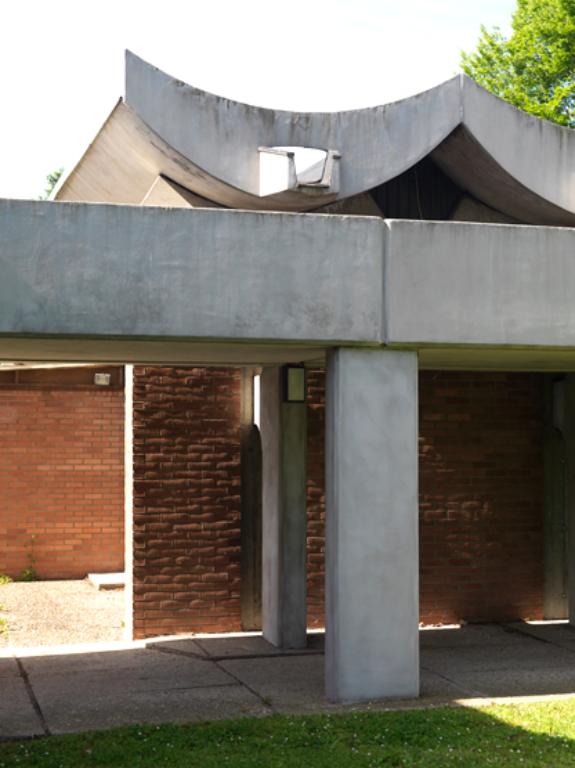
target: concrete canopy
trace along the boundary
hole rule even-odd
[[[298,113],[260,108],[225,99],[197,89],[167,75],[128,51],[126,55],[126,92],[74,170],[61,185],[55,198],[65,201],[141,203],[159,175],[167,177],[198,196],[227,207],[267,210],[308,211],[364,193],[394,178],[428,155],[462,188],[487,205],[522,222],[571,226],[575,223],[575,192],[571,183],[575,169],[575,139],[571,131],[527,115],[483,90],[467,77],[460,75],[426,92],[395,103],[359,110],[328,113]],[[317,188],[311,193],[296,188],[265,196],[259,196],[260,147],[308,147],[337,151],[340,155],[340,189]]]
[[[381,220],[371,217],[298,215],[199,209],[195,211],[152,207],[1,201],[0,212],[0,359],[39,360],[227,363],[255,365],[318,361],[329,348],[348,346],[418,349],[423,367],[510,367],[538,370],[575,368],[575,314],[572,297],[575,292],[575,230],[526,226]]]
[[[128,53],[126,92],[76,168],[61,185],[54,203],[0,201],[0,360],[126,361],[275,367],[286,362],[316,364],[325,358],[327,371],[326,468],[327,695],[337,700],[417,695],[419,688],[418,635],[418,369],[427,367],[575,370],[575,227],[575,193],[571,189],[575,152],[573,133],[519,113],[461,76],[406,101],[366,110],[328,114],[299,114],[259,109],[206,94],[171,78]],[[273,643],[299,646],[305,640],[305,405],[282,402],[279,370],[265,370],[262,376],[263,537],[264,629]],[[513,219],[515,223],[452,223],[452,214],[433,208],[437,222],[392,215],[386,184],[413,167],[407,176],[419,201],[419,170],[431,168],[431,195],[464,207],[491,206],[484,221]],[[262,164],[282,168],[286,185],[262,184]],[[321,159],[298,173],[294,147],[319,153]],[[132,474],[126,474],[127,536],[131,537]],[[351,200],[358,216],[347,216],[339,204]],[[211,207],[248,207],[258,211],[207,210]],[[133,433],[129,414],[126,435]]]

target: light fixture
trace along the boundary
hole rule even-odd
[[[283,401],[287,403],[306,403],[306,368],[302,365],[285,365],[282,369],[282,379]]]
[[[94,373],[94,384],[98,386],[110,386],[111,382],[111,374],[107,373]]]

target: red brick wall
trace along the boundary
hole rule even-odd
[[[514,618],[541,618],[543,583],[543,436],[542,377],[532,374],[421,372],[420,379],[420,610],[422,623],[500,620]],[[323,619],[323,521],[324,517],[323,422],[323,378],[320,372],[310,375],[308,503],[308,602],[311,624],[320,625]]]
[[[240,372],[232,369],[176,368],[134,368],[134,633],[136,637],[195,631],[210,632],[240,630]]]
[[[483,620],[540,616],[542,599],[542,379],[538,375],[422,372],[420,380],[421,619],[426,623]],[[222,631],[240,629],[239,579],[240,575],[239,373],[233,370],[148,368],[135,370],[135,630],[137,636],[186,631]],[[324,373],[316,370],[308,376],[308,622],[311,627],[323,624],[324,578]]]
[[[421,619],[424,623],[495,620],[542,617],[543,579],[543,401],[542,376],[533,374],[423,372],[420,379],[420,559]]]
[[[322,627],[324,620],[324,584],[325,580],[324,565],[325,543],[325,474],[324,463],[325,403],[325,373],[321,371],[309,371],[308,376],[308,440],[307,519],[308,523],[307,538],[307,585],[308,627]]]
[[[123,541],[123,391],[87,391],[66,389],[32,390],[14,388],[0,390],[0,572],[16,577],[26,568],[33,567],[41,578],[82,578],[90,571],[118,571],[123,569],[124,546]]]

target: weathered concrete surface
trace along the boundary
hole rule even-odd
[[[42,723],[35,710],[24,680],[21,675],[16,658],[0,658],[0,738],[14,738],[20,736],[37,736],[45,733]]]
[[[575,230],[490,224],[398,221],[361,217],[253,213],[221,210],[191,210],[0,201],[0,359],[257,365],[304,361],[322,363],[326,348],[337,346],[377,346],[383,344],[420,348],[422,367],[571,370],[575,369],[575,256]]]
[[[287,214],[256,214],[223,210],[189,210],[115,206],[1,201],[0,206],[0,334],[28,334],[190,338],[207,340],[224,339],[240,341],[266,340],[328,344],[359,339],[376,344],[381,335],[381,283],[383,232],[379,221],[345,217],[300,217]]]
[[[470,79],[462,75],[460,127],[431,155],[451,177],[480,200],[526,223],[573,225],[575,198],[572,181],[575,170],[575,138],[570,129],[558,126],[525,113],[490,94]]]
[[[419,691],[418,626],[418,523],[417,356],[412,352],[339,349],[329,354],[326,402],[326,688],[328,699],[338,701],[417,696]]]
[[[44,734],[46,729],[54,733],[93,730],[124,724],[197,721],[240,716],[259,716],[275,713],[336,712],[434,706],[444,703],[490,704],[494,697],[575,695],[575,631],[565,624],[541,626],[518,624],[506,625],[472,625],[457,629],[427,630],[420,632],[421,656],[421,698],[346,705],[329,703],[324,698],[322,654],[272,656],[278,651],[257,636],[240,638],[178,639],[161,641],[162,652],[140,649],[85,653],[19,657],[31,687],[29,694],[14,659],[0,658],[0,739]],[[30,694],[36,698],[40,712],[35,711]],[[200,652],[198,641],[206,647]]]
[[[244,366],[278,365],[288,363],[310,363],[317,367],[323,364],[324,350],[320,347],[287,344],[277,345],[268,343],[201,341],[192,341],[185,339],[153,339],[104,337],[70,336],[21,335],[5,336],[0,335],[0,360],[13,361],[85,362],[130,363],[145,365],[203,365]]]
[[[282,403],[281,368],[266,368],[261,375],[261,430],[263,469],[262,532],[262,625],[264,638],[276,646],[284,648],[304,648],[306,643],[306,532],[307,524],[306,501],[306,457],[307,435],[306,403]]]
[[[138,722],[186,721],[196,719],[210,719],[242,714],[263,714],[267,709],[256,696],[241,686],[219,666],[179,654],[169,654],[151,650],[137,650],[94,654],[29,658],[23,660],[40,707],[52,733],[61,733],[110,727]]]
[[[28,737],[45,735],[45,731],[30,698],[23,679],[19,678],[0,678],[0,739],[7,738]]]
[[[387,221],[388,235],[386,254],[385,292],[386,340],[389,344],[438,345],[459,345],[557,347],[574,347],[575,334],[575,230],[566,229],[480,224]]]
[[[461,79],[455,78],[438,87],[407,100],[369,109],[335,113],[297,113],[259,108],[225,99],[194,88],[162,72],[131,53],[127,51],[125,101],[144,122],[173,149],[199,166],[205,172],[187,182],[193,191],[229,205],[294,210],[316,208],[330,200],[291,193],[276,195],[267,203],[266,198],[259,198],[259,146],[297,146],[335,149],[341,153],[345,171],[341,176],[340,198],[345,198],[367,190],[404,171],[441,142],[459,122],[461,98]],[[223,190],[216,185],[217,180],[223,181],[229,189]]]
[[[457,76],[433,89],[398,102],[372,108],[331,113],[297,113],[254,107],[210,94],[176,80],[128,52],[126,56],[126,103],[145,124],[135,132],[137,138],[146,131],[154,131],[156,139],[140,163],[168,175],[168,163],[148,158],[161,142],[189,163],[195,165],[195,171],[176,179],[197,193],[230,206],[282,210],[308,210],[324,204],[328,200],[293,192],[258,198],[259,164],[258,146],[293,146],[336,149],[341,155],[341,186],[339,200],[361,193],[391,179],[430,153],[452,178],[481,201],[524,222],[569,225],[575,223],[575,197],[572,180],[575,169],[575,138],[570,131],[526,114],[490,94],[464,75]],[[91,165],[91,181],[105,180],[105,163]]]

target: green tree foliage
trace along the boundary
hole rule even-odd
[[[512,35],[507,39],[498,28],[490,31],[483,27],[476,51],[462,54],[462,67],[465,73],[488,90],[525,111],[560,124],[575,127],[575,0],[517,0],[517,6],[512,19]]]
[[[61,177],[64,170],[62,167],[50,173],[46,178],[46,187],[43,194],[39,199],[43,200],[47,200]]]

